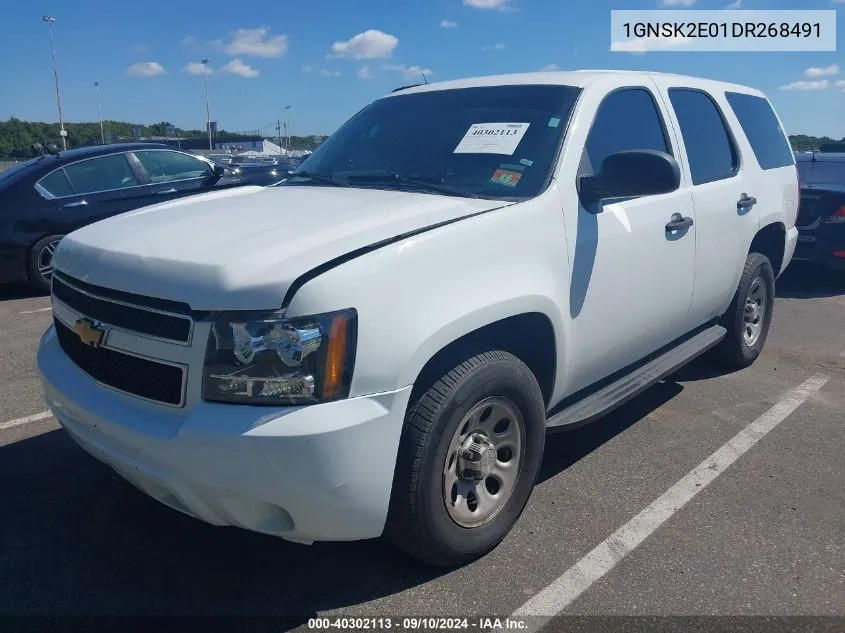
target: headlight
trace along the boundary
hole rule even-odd
[[[276,312],[254,316],[222,315],[213,324],[207,347],[203,378],[203,396],[205,400],[235,403],[285,405],[309,404],[347,397],[351,380],[355,349],[357,314],[353,309],[310,317],[286,319],[282,313]]]

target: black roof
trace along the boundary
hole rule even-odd
[[[129,151],[135,149],[144,149],[157,148],[170,149],[170,146],[164,144],[143,142],[137,142],[133,143],[121,143],[83,147],[68,150],[59,152],[58,161],[75,160],[82,158],[92,157],[124,151]]]

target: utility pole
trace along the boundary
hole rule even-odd
[[[287,120],[286,124],[287,132],[287,148],[289,152],[291,148],[290,145],[290,111],[292,107],[291,105],[287,105],[285,108],[287,115]]]
[[[98,109],[98,113],[99,123],[101,131],[101,144],[105,146],[105,142],[103,122],[101,110],[101,104],[99,86],[99,81],[95,81],[94,84],[96,89],[97,95]]]
[[[282,129],[281,122],[278,118],[277,121],[277,127],[276,125],[277,130],[278,144],[281,150],[282,144]]]
[[[206,101],[207,129],[209,144],[209,150],[213,151],[212,136],[211,128],[210,124],[211,120],[210,115],[210,106],[208,90],[208,79],[210,58],[204,58],[200,61],[204,68],[205,92]]]
[[[55,17],[48,15],[44,15],[42,19],[48,26],[50,36],[54,75],[59,119],[61,140],[63,150],[67,150],[66,138],[67,134],[64,128],[58,76],[55,48],[52,30],[52,24],[56,21]]]

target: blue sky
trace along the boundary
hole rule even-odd
[[[610,9],[653,9],[665,4],[723,10],[732,0],[367,0],[358,2],[339,0],[233,2],[214,0],[145,0],[141,2],[117,2],[113,0],[3,0],[0,48],[5,63],[0,67],[0,119],[57,120],[47,25],[40,18],[46,13],[56,17],[54,29],[65,120],[94,121],[98,115],[94,81],[100,82],[104,118],[149,123],[167,120],[186,128],[204,128],[205,106],[200,60],[208,55],[213,73],[208,76],[213,118],[226,130],[260,130],[268,135],[288,104],[293,134],[329,133],[360,107],[398,86],[419,81],[418,69],[427,69],[429,81],[480,75],[539,70],[554,64],[561,69],[612,68],[678,72],[750,85],[767,91],[790,132],[845,137],[845,54],[835,53],[730,53],[663,51],[638,55],[610,51]],[[740,0],[744,9],[837,9],[837,31],[845,34],[845,0]]]

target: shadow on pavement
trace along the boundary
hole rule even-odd
[[[780,298],[801,299],[832,297],[845,295],[845,271],[835,271],[824,266],[809,263],[797,262],[791,264],[776,282],[776,296]]]
[[[6,300],[23,299],[43,296],[47,296],[47,293],[42,293],[37,291],[25,284],[19,284],[0,284],[0,301]]]

